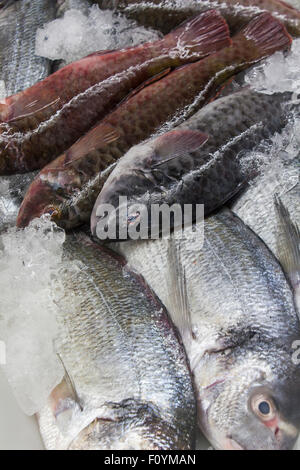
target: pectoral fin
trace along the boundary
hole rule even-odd
[[[82,411],[82,407],[73,381],[66,369],[66,368],[61,357],[58,355],[59,358],[63,366],[65,371],[65,375],[62,381],[52,392],[49,399],[51,408],[57,424],[61,431],[65,432],[69,425],[72,420],[73,415],[76,410]]]
[[[27,113],[25,112],[22,114],[17,115],[11,119],[7,120],[8,124],[17,124],[20,120],[34,116],[45,110],[53,108],[59,103],[60,99],[59,97],[47,104],[42,106],[36,101],[33,102],[28,105],[27,104],[23,110],[28,109]]]
[[[209,136],[199,131],[189,130],[173,130],[157,138],[155,142],[155,153],[151,167],[155,168],[175,159],[185,156],[190,153],[197,150],[207,142]]]
[[[79,140],[67,151],[64,164],[65,166],[69,165],[85,156],[89,153],[97,149],[104,147],[109,144],[119,139],[119,134],[117,130],[112,126],[108,124],[102,123],[94,128],[83,137]]]

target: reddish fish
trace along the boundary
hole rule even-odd
[[[134,19],[146,26],[150,26],[160,30],[165,33],[169,31],[185,19],[200,12],[210,8],[214,8],[218,9],[227,21],[230,27],[233,31],[243,26],[253,18],[254,16],[263,12],[268,12],[283,22],[290,33],[296,37],[300,37],[300,11],[281,0],[139,0],[94,0],[103,8],[117,9],[131,19]]]
[[[50,213],[55,221],[64,228],[69,229],[84,222],[88,221],[95,201],[109,172],[108,168],[133,146],[147,138],[157,131],[169,120],[174,126],[180,120],[192,114],[207,102],[225,80],[240,71],[278,50],[285,50],[291,45],[291,39],[284,26],[269,14],[262,14],[250,22],[248,26],[234,37],[232,45],[196,63],[177,69],[161,80],[143,89],[128,99],[109,115],[96,127],[61,156],[41,171],[30,187],[21,207],[18,218],[18,227],[25,227],[34,217],[38,217],[45,213]]]
[[[25,91],[6,99],[2,105],[1,117],[8,122],[3,124],[0,139],[0,174],[19,173],[41,168],[62,153],[117,105],[132,90],[148,79],[168,69],[197,60],[231,43],[227,24],[216,10],[210,10],[187,22],[161,40],[136,47],[119,51],[93,54],[60,70],[48,78]]]

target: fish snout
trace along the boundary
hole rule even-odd
[[[37,177],[30,186],[26,195],[21,205],[17,219],[17,227],[24,228],[35,218],[39,218],[44,215],[49,214],[50,218],[55,221],[55,219],[59,218],[60,212],[60,203],[55,196],[51,188]]]

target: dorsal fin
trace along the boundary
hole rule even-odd
[[[275,199],[275,206],[279,222],[280,232],[279,230],[280,235],[277,240],[278,256],[280,262],[290,282],[294,292],[296,306],[300,315],[300,233],[299,228],[291,219],[289,212],[280,199],[276,194]]]
[[[168,291],[172,304],[172,309],[171,311],[174,322],[184,339],[191,339],[194,337],[192,327],[189,303],[187,290],[186,275],[182,262],[179,247],[177,247],[175,238],[172,236],[168,241],[168,249],[167,253],[168,261],[168,274],[167,278],[168,286]]]
[[[133,90],[120,102],[118,106],[122,105],[132,98],[134,96],[137,94],[143,89],[152,84],[158,81],[167,75],[171,72],[171,68],[168,68],[148,79],[138,86]]]

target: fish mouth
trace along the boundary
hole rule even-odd
[[[238,451],[247,450],[242,446],[234,439],[233,439],[229,436],[225,439],[224,443],[224,447],[222,447],[223,450]]]

